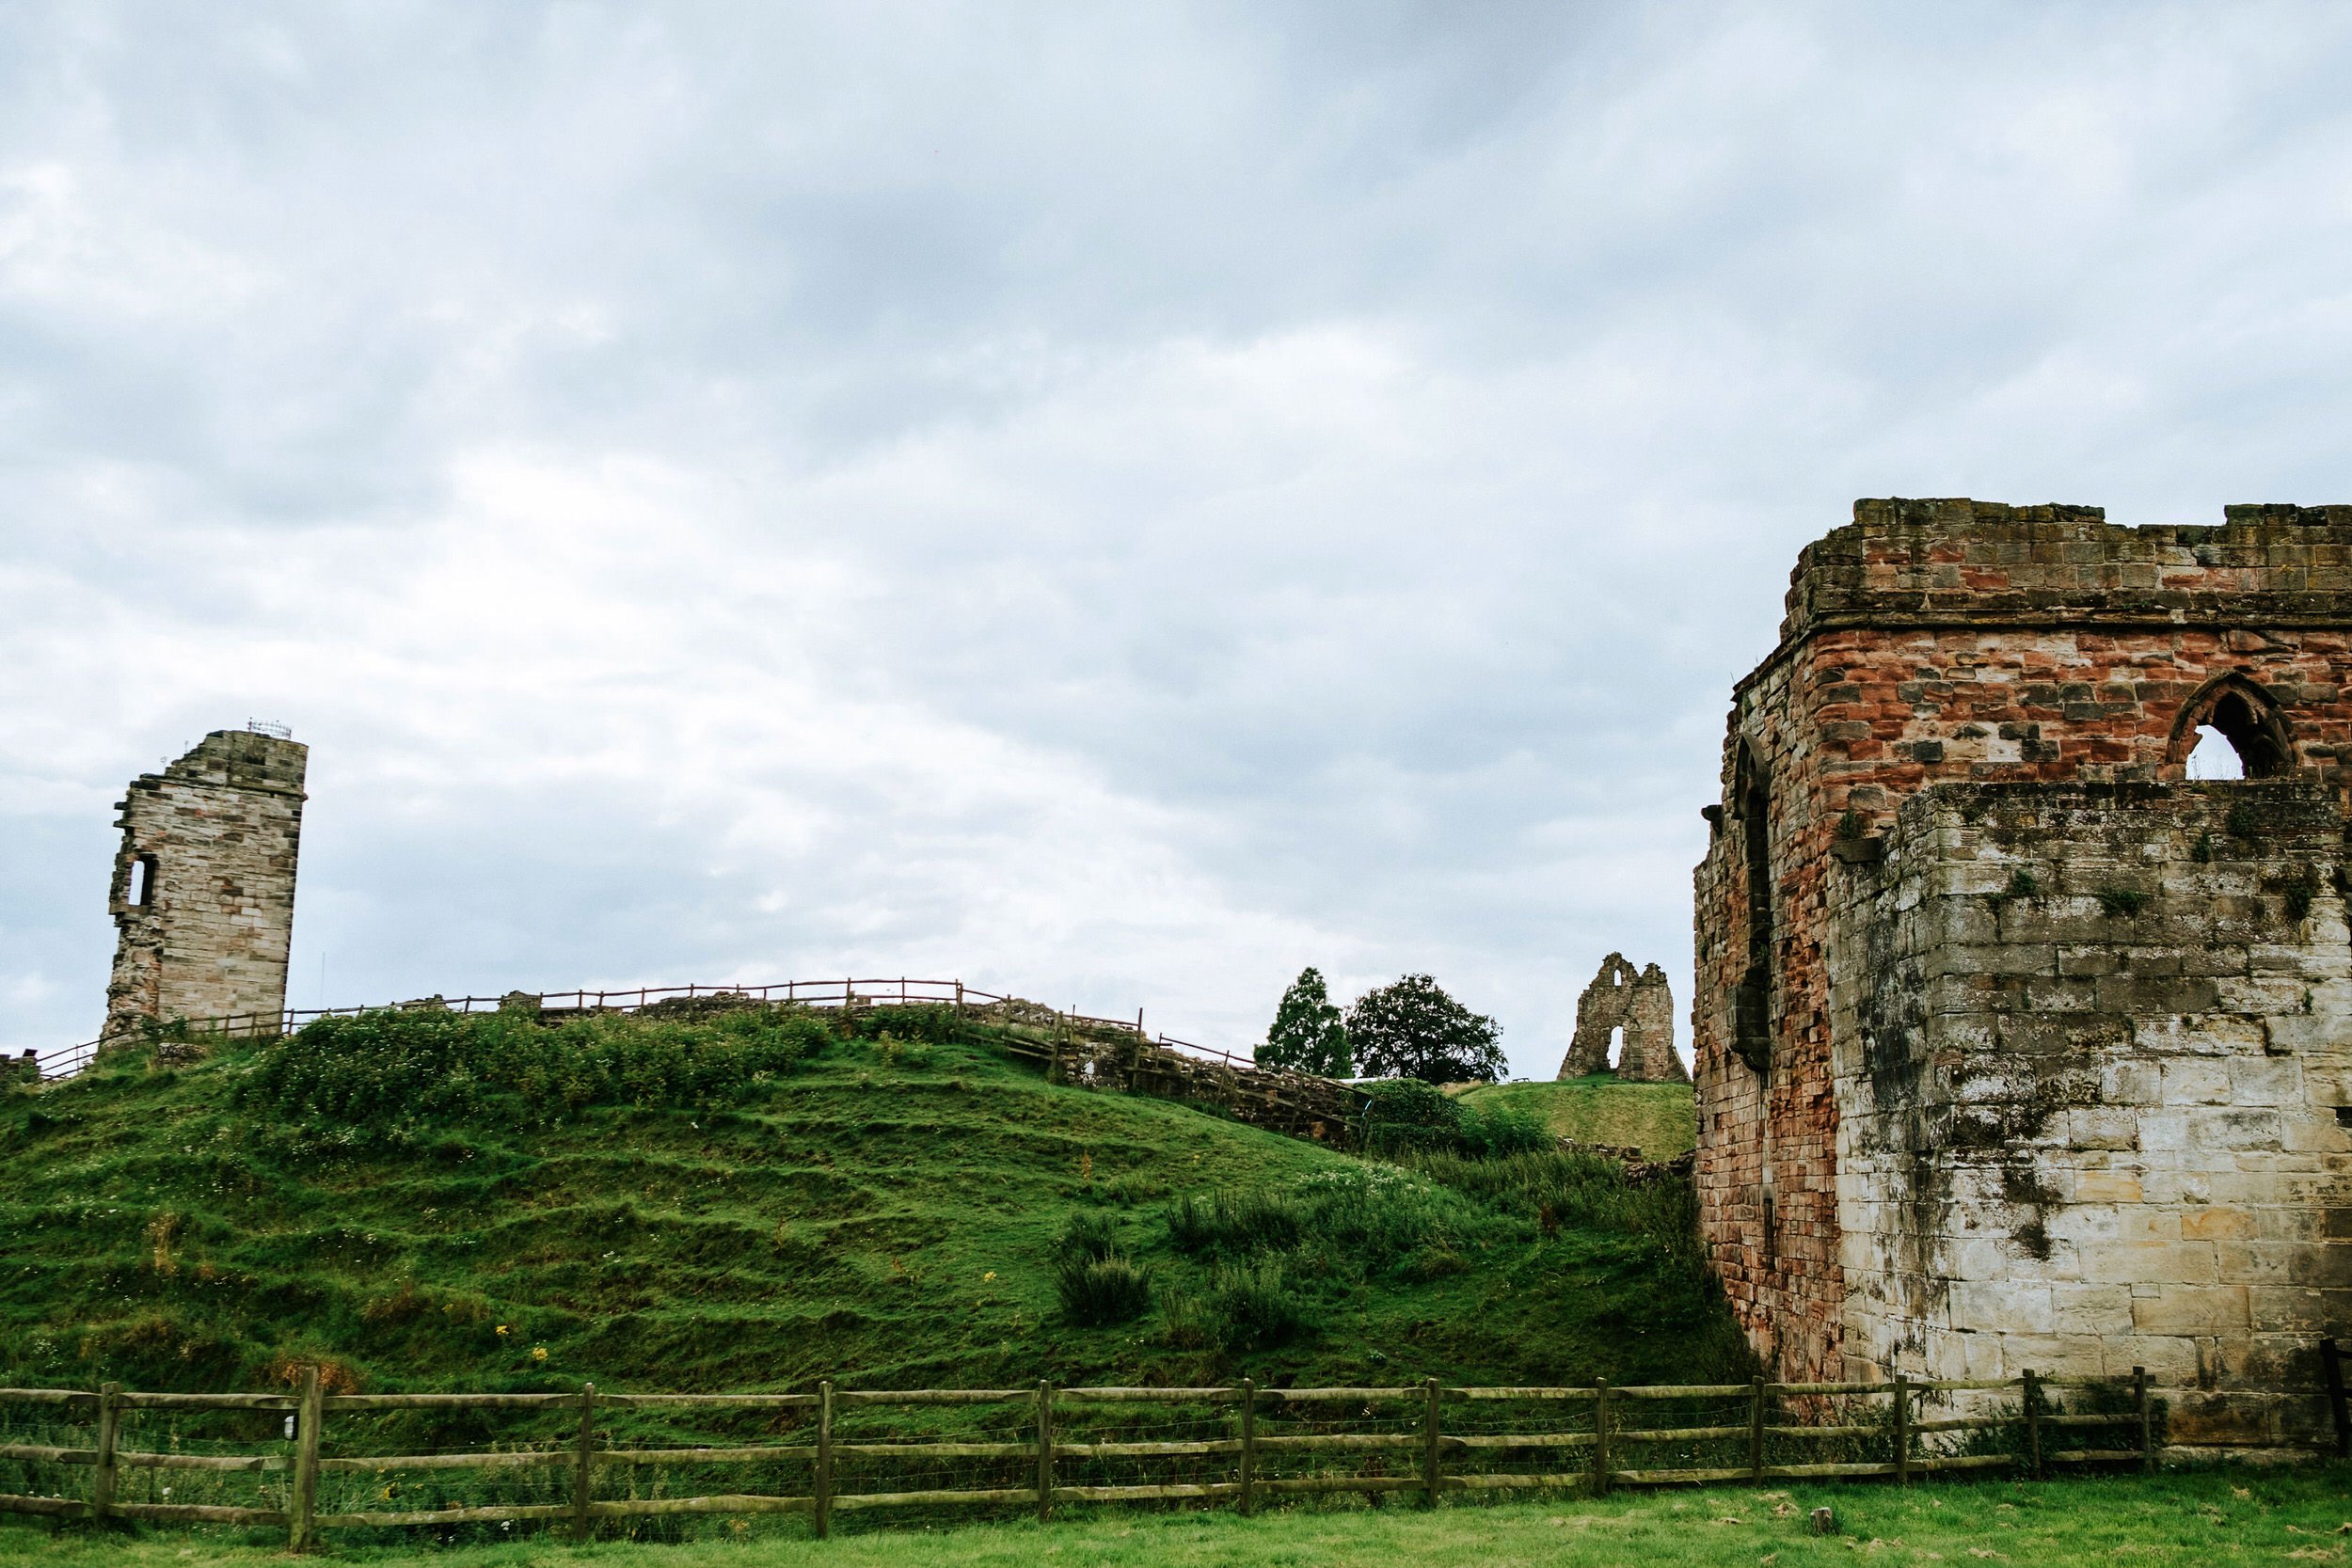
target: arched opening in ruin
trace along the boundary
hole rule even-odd
[[[1625,1032],[1623,1025],[1613,1028],[1605,1060],[1606,1066],[1614,1071],[1622,1063],[1624,1051]]]
[[[1774,890],[1771,865],[1769,786],[1763,769],[1746,742],[1741,743],[1735,777],[1736,803],[1741,825],[1746,900],[1746,948],[1744,972],[1734,995],[1734,1050],[1759,1074],[1769,1073],[1772,1055],[1772,1022],[1774,1007]]]
[[[2187,777],[2193,781],[2217,781],[2237,780],[2245,777],[2244,760],[2220,731],[2210,725],[2200,725],[2196,731],[2199,739],[2187,757]]]
[[[2252,679],[2233,671],[2210,680],[2185,704],[2175,724],[2167,759],[2191,780],[2261,779],[2283,775],[2293,768],[2293,746],[2280,705]]]
[[[152,854],[142,854],[134,858],[131,863],[125,902],[132,908],[147,908],[152,905],[155,884],[156,860]]]

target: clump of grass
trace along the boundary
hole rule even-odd
[[[1073,1323],[1089,1326],[1107,1326],[1133,1321],[1150,1308],[1152,1294],[1152,1272],[1121,1252],[1113,1251],[1098,1259],[1071,1254],[1057,1260],[1055,1273],[1057,1292],[1065,1317]]]
[[[2214,857],[2213,840],[2210,832],[2201,832],[2190,846],[2190,859],[2198,863],[2210,863]]]
[[[2285,909],[2290,922],[2299,923],[2309,915],[2321,885],[2320,879],[2315,870],[2308,864],[2298,868],[2297,872],[2283,883],[2281,889]]]
[[[1216,1323],[1217,1347],[1230,1351],[1265,1350],[1288,1344],[1311,1325],[1311,1315],[1282,1259],[1268,1258],[1253,1263],[1221,1265],[1214,1275],[1205,1309]]]
[[[1219,1349],[1221,1342],[1220,1321],[1203,1297],[1189,1291],[1170,1289],[1162,1294],[1163,1333],[1168,1342],[1180,1349],[1204,1351]]]
[[[1118,1250],[1116,1221],[1110,1214],[1098,1210],[1078,1210],[1070,1214],[1057,1238],[1057,1255],[1063,1259],[1074,1258],[1084,1261],[1098,1261]]]
[[[1279,1194],[1262,1190],[1246,1190],[1236,1193],[1221,1192],[1203,1197],[1184,1194],[1166,1212],[1170,1241],[1180,1252],[1192,1256],[1218,1255],[1238,1256],[1263,1250],[1286,1250],[1298,1244],[1307,1221],[1299,1206]]]
[[[2233,804],[2225,817],[2225,830],[2232,837],[2251,838],[2259,832],[2260,816],[2252,802],[2241,800]]]
[[[2010,901],[2030,901],[2039,897],[2042,891],[2036,879],[2028,870],[2021,867],[2012,870],[2009,882],[2002,891],[1988,895],[1988,900],[1997,911]]]
[[[1080,1210],[1070,1214],[1057,1239],[1054,1272],[1057,1293],[1067,1320],[1088,1326],[1105,1326],[1133,1321],[1150,1308],[1152,1284],[1151,1271],[1137,1263],[1118,1243],[1115,1220],[1100,1211]]]
[[[2117,918],[2128,918],[2137,915],[2149,901],[2149,895],[2141,891],[2116,887],[2103,887],[2093,894],[2105,915]]]

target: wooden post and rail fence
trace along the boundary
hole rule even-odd
[[[531,1521],[588,1540],[599,1522],[665,1514],[806,1513],[820,1538],[840,1512],[918,1507],[1025,1507],[1045,1521],[1059,1505],[1141,1502],[1230,1503],[1247,1514],[1273,1497],[1409,1492],[1430,1506],[1447,1494],[1549,1490],[1606,1496],[1613,1487],[1879,1478],[1904,1484],[1923,1475],[1995,1471],[2039,1478],[2065,1465],[2104,1465],[2153,1470],[2158,1462],[2154,1393],[2143,1370],[2127,1381],[2036,1373],[2002,1381],[1765,1382],[1684,1386],[1462,1386],[1263,1387],[1250,1380],[1224,1386],[854,1390],[821,1382],[814,1392],[698,1394],[602,1392],[326,1394],[313,1366],[291,1393],[210,1394],[0,1388],[0,1407],[49,1406],[51,1422],[88,1430],[91,1447],[0,1441],[0,1464],[52,1481],[52,1490],[0,1493],[0,1512],[83,1520],[281,1527],[297,1551],[331,1529]],[[530,1446],[384,1455],[328,1451],[336,1419],[400,1412],[452,1418],[488,1412],[538,1412],[565,1425]],[[356,1508],[343,1480],[462,1471],[542,1474],[541,1500],[421,1508]],[[255,1452],[157,1451],[126,1444],[125,1417],[283,1414],[285,1440]],[[614,1416],[656,1412],[752,1413],[792,1425],[784,1442],[644,1446],[606,1434]],[[848,1411],[926,1406],[993,1407],[1015,1423],[990,1440],[844,1440],[839,1423]],[[599,1496],[598,1475],[613,1466],[753,1466],[755,1484],[690,1496]],[[1094,1411],[1155,1404],[1187,1406],[1186,1421],[1213,1421],[1221,1435],[1170,1441],[1088,1440],[1069,1424]],[[122,1478],[154,1472],[262,1477],[246,1503],[131,1500]],[[1003,1484],[844,1488],[841,1470],[937,1461],[994,1463]],[[1104,1483],[1073,1477],[1073,1464],[1189,1462],[1196,1479]],[[2321,1352],[2337,1452],[2352,1454],[2341,1354],[2331,1341]],[[1710,1424],[1654,1424],[1639,1415],[1679,1403],[1737,1409]],[[1716,1465],[1657,1464],[1653,1450],[1719,1444]],[[1953,1393],[1979,1397],[1978,1414],[1929,1416],[1922,1401]],[[1380,1431],[1267,1432],[1268,1420],[1313,1426],[1359,1419]],[[805,1489],[757,1490],[759,1467],[787,1466]],[[1499,1430],[1482,1412],[1516,1408],[1528,1430]],[[2058,1410],[2052,1391],[2081,1391],[2095,1409]],[[1857,1418],[1850,1402],[1885,1400],[1881,1418]],[[1809,1422],[1792,1418],[1841,1402],[1844,1418]],[[86,1488],[62,1484],[75,1467],[87,1469]]]

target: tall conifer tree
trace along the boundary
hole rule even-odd
[[[1329,1001],[1326,983],[1318,969],[1306,968],[1282,996],[1265,1043],[1255,1057],[1260,1065],[1334,1078],[1350,1078],[1354,1070],[1347,1034],[1341,1011]]]

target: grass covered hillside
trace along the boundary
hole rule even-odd
[[[1170,1103],[1052,1085],[992,1052],[988,1032],[921,1007],[870,1011],[852,1023],[788,1011],[572,1021],[406,1012],[319,1022],[281,1045],[228,1045],[188,1067],[119,1053],[72,1083],[0,1097],[0,1383],[199,1389],[273,1386],[312,1359],[342,1387],[706,1389],[843,1382],[904,1386],[1254,1376],[1314,1381],[1717,1381],[1747,1374],[1743,1350],[1699,1267],[1687,1187],[1627,1188],[1610,1165],[1554,1155],[1480,1161],[1422,1153],[1410,1165],[1369,1163]]]
[[[1573,1080],[1479,1085],[1463,1092],[1461,1100],[1490,1111],[1500,1106],[1538,1120],[1554,1134],[1581,1143],[1639,1148],[1651,1160],[1670,1159],[1695,1148],[1695,1094],[1690,1084],[1624,1082],[1604,1074]]]

